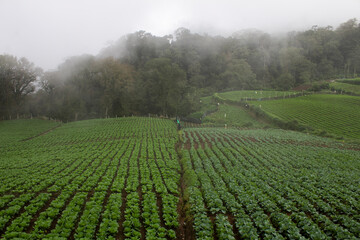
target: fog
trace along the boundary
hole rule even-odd
[[[201,34],[218,35],[228,36],[234,32],[245,29],[258,29],[271,34],[285,33],[289,31],[300,31],[310,28],[314,25],[335,27],[351,18],[359,18],[360,0],[316,0],[275,0],[271,1],[261,0],[226,0],[218,1],[200,0],[152,1],[140,0],[126,1],[104,0],[79,0],[75,1],[65,0],[34,0],[30,1],[22,0],[0,0],[0,54],[9,54],[19,57],[25,57],[45,70],[55,69],[70,56],[85,54],[97,54],[112,42],[129,33],[144,30],[154,35],[160,36],[171,34],[179,27],[184,27]]]

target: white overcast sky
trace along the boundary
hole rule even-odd
[[[313,25],[338,27],[338,25],[352,18],[360,19],[360,0],[216,0],[115,0],[0,0],[0,54],[10,54],[19,57],[25,57],[38,66],[46,70],[54,69],[68,57],[87,53],[95,55],[111,41],[115,41],[126,34],[144,30],[158,36],[162,36],[173,33],[179,26],[188,28],[193,32],[227,36],[236,31],[245,29],[254,28],[270,33],[283,33],[289,31],[299,31],[308,29]]]

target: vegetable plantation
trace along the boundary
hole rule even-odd
[[[266,98],[264,99],[292,97],[301,94],[301,92],[287,91],[276,91],[248,90],[243,90],[241,91],[233,91],[221,93],[217,93],[217,94],[220,98],[229,100],[235,102],[237,102],[249,100],[255,100]]]
[[[17,141],[24,140],[28,138],[33,137],[46,131],[56,127],[60,125],[59,123],[52,121],[43,120],[37,119],[25,120],[27,119],[17,119],[19,120],[4,121],[0,121],[1,136],[0,137],[0,146],[8,144],[12,144]]]
[[[238,106],[235,106],[226,104],[222,104],[218,106],[218,111],[207,116],[203,119],[203,123],[213,123],[219,125],[224,126],[224,124],[227,124],[227,126],[246,127],[262,127],[265,125],[264,124],[258,121],[248,113],[250,112]]]
[[[360,138],[360,98],[356,96],[325,94],[315,94],[311,95],[298,97],[296,98],[266,101],[255,101],[250,103],[252,104],[261,107],[261,109],[272,116],[289,121],[296,120],[300,123],[316,129],[324,130],[332,134],[339,136],[356,139]]]
[[[179,216],[177,210],[179,199],[180,166],[175,149],[177,138],[176,126],[170,121],[158,119],[127,118],[83,121],[66,124],[49,133],[23,142],[1,147],[0,170],[0,236],[9,239],[13,238],[34,239],[126,239],[175,239],[179,226]]]
[[[279,130],[252,130],[196,129],[185,130],[182,156],[188,188],[188,192],[194,229],[198,239],[334,239],[358,239],[360,235],[360,185],[359,181],[360,165],[360,153],[331,141],[325,141],[319,138],[309,137],[304,134]]]
[[[7,135],[0,135],[0,238],[9,239],[217,239],[360,239],[360,146],[290,131],[270,129],[243,130],[215,128],[188,128],[177,132],[175,123],[167,119],[132,117],[127,118],[89,120],[69,123],[59,126],[50,124],[33,132],[33,136],[14,127],[12,131],[18,135],[10,144],[6,143]],[[0,126],[0,132],[5,131],[5,127]]]
[[[360,84],[351,84],[350,85],[351,81],[347,82],[335,82],[330,84],[330,88],[331,87],[337,91],[342,92],[354,93],[355,94],[360,95]],[[353,82],[355,82],[354,80]]]

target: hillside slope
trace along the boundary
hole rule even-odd
[[[360,138],[360,97],[343,95],[317,94],[305,96],[289,99],[255,102],[251,102],[251,104],[262,108],[262,110],[271,115],[287,121],[291,121],[295,120],[302,124],[312,127],[312,128],[322,130],[337,136],[342,136],[348,138]]]

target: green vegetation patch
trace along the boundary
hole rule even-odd
[[[317,94],[312,95],[289,99],[269,101],[255,101],[250,104],[252,104],[259,107],[271,116],[279,118],[286,121],[291,121],[295,120],[300,123],[316,129],[322,130],[335,135],[350,138],[360,138],[360,97],[343,95]]]
[[[336,141],[307,135],[303,133],[280,130],[247,130],[208,128],[193,128],[184,130],[184,149],[182,153],[185,173],[188,179],[188,186],[190,210],[193,216],[193,226],[197,239],[213,239],[214,235],[221,239],[360,239],[359,223],[360,205],[358,199],[360,195],[359,184],[360,152],[348,148],[349,146]]]
[[[248,111],[242,108],[242,107],[224,104],[220,104],[217,112],[211,114],[205,117],[205,118],[202,123],[206,123],[209,122],[224,126],[224,124],[227,124],[227,126],[246,127],[263,127],[264,125],[256,120],[255,118],[250,115]]]
[[[346,93],[350,93],[359,94],[360,96],[360,83],[359,85],[355,84],[351,84],[347,82],[348,83],[342,82],[333,82],[335,83],[331,83],[330,86],[331,88],[336,90],[337,91],[341,91]]]
[[[245,90],[241,91],[234,91],[221,93],[217,93],[218,96],[223,99],[237,102],[252,99],[274,98],[288,97],[297,94],[299,94],[299,92],[284,91],[272,91],[252,90]]]
[[[69,123],[30,140],[1,146],[0,163],[0,239],[215,239],[359,239],[360,191],[358,178],[360,166],[358,146],[306,134],[278,129],[249,129],[245,130],[217,128],[191,128],[177,132],[175,122],[164,119],[143,117],[89,120]],[[233,110],[232,106],[220,105],[220,110]]]
[[[0,121],[0,146],[13,143],[19,141],[35,136],[55,127],[60,124],[59,122],[37,119],[20,119],[18,120],[12,120]]]
[[[337,82],[347,83],[349,84],[356,85],[360,85],[360,78],[351,78],[349,79],[345,79],[337,80]]]
[[[200,100],[200,109],[197,111],[187,116],[191,118],[201,119],[204,114],[206,115],[211,113],[217,111],[217,107],[215,103],[213,102],[213,98],[212,96],[208,96],[206,97],[202,97]]]
[[[181,168],[175,148],[178,138],[175,124],[171,121],[163,119],[133,117],[131,118],[86,120],[64,124],[45,135],[41,135],[28,141],[23,141],[1,147],[0,164],[0,239],[11,239],[177,239],[176,232],[179,225],[177,208],[180,192],[180,174]],[[20,120],[17,124],[23,124]]]

